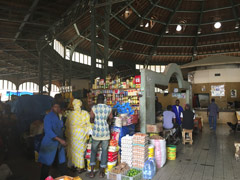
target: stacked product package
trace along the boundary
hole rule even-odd
[[[118,149],[119,151],[118,143],[117,141],[112,139],[111,141],[110,139],[110,142],[108,150],[108,158],[107,169],[105,170],[109,171],[114,167],[116,166],[118,157]]]
[[[129,167],[132,167],[132,158],[133,142],[133,136],[125,135],[127,136],[124,136],[121,140],[121,160],[122,164],[123,162],[127,163]]]
[[[133,137],[133,164],[133,168],[142,169],[143,169],[145,161],[148,159],[148,135],[141,133],[135,133]]]

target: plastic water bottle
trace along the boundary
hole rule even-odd
[[[153,163],[154,167],[154,175],[153,178],[155,176],[157,169],[156,165],[155,158],[149,158],[149,160]]]
[[[145,162],[143,170],[143,177],[144,179],[148,179],[149,180],[153,178],[155,174],[154,165],[153,161],[150,159],[149,159]]]

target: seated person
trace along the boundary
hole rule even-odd
[[[182,123],[182,127],[183,129],[192,130],[194,128],[194,124],[195,114],[191,109],[190,105],[188,104],[186,104],[185,109],[181,114]],[[188,137],[190,136],[186,135],[187,137],[185,138],[190,138]]]
[[[175,113],[172,112],[172,107],[173,106],[169,105],[167,106],[167,110],[163,112],[163,128],[166,129],[170,129],[174,128],[174,125],[176,121],[176,118]]]

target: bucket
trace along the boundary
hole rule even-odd
[[[115,162],[108,162],[107,165],[106,171],[111,171],[112,168],[116,166],[117,162],[118,161],[113,161]]]
[[[94,168],[94,172],[98,171],[99,169],[99,167],[100,163],[97,159],[96,164]],[[90,172],[91,171],[90,160],[91,159],[87,159],[87,171]]]
[[[174,145],[168,145],[167,148],[167,159],[170,160],[175,160],[176,158],[176,146]]]

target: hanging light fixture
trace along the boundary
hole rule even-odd
[[[202,33],[202,29],[200,28],[199,27],[197,34],[201,34]]]
[[[221,27],[221,22],[215,22],[214,25],[215,30],[216,29],[220,29]]]
[[[239,22],[237,22],[235,26],[235,29],[239,29]]]
[[[144,27],[144,23],[143,20],[141,20],[140,25],[140,27]]]
[[[148,28],[149,27],[149,23],[148,21],[145,25],[145,28]]]
[[[182,30],[182,26],[181,25],[177,25],[176,30],[176,31],[180,32]]]
[[[169,28],[167,27],[165,31],[166,34],[170,33],[169,32]]]
[[[125,13],[128,14],[130,11],[128,7],[125,9]]]

